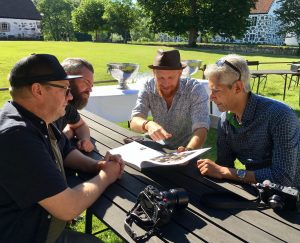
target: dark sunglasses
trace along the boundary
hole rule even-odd
[[[49,86],[58,88],[65,89],[65,95],[66,97],[70,94],[71,90],[72,89],[68,86],[59,85],[50,83],[46,83],[43,85],[48,85]]]
[[[242,79],[241,78],[241,73],[239,69],[231,63],[226,60],[222,59],[221,59],[217,61],[216,64],[219,68],[220,67],[224,66],[224,64],[228,65],[230,67],[234,70],[239,74],[239,76],[238,80]]]

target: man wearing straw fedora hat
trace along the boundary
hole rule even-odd
[[[209,127],[209,116],[207,103],[209,99],[204,87],[196,80],[192,79],[190,80],[181,78],[182,71],[186,66],[180,62],[180,54],[178,50],[172,50],[168,51],[158,50],[153,65],[148,66],[153,70],[153,78],[146,81],[143,88],[139,93],[137,101],[132,113],[132,118],[130,124],[131,129],[137,132],[147,132],[150,137],[155,141],[163,141],[166,146],[171,149],[177,149],[178,152],[196,149],[202,146],[205,141],[207,135],[207,131]],[[146,119],[150,110],[154,121]]]

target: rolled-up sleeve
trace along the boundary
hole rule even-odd
[[[145,83],[142,89],[139,91],[135,107],[133,108],[131,116],[131,119],[136,116],[141,116],[145,118],[147,117],[150,109],[149,100],[149,92],[147,87],[147,83]]]
[[[208,95],[205,89],[202,84],[198,83],[200,84],[195,85],[192,90],[191,93],[191,112],[192,126],[192,130],[194,131],[199,128],[204,128],[209,129],[210,123],[209,115],[208,102]]]

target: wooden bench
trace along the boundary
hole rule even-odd
[[[125,167],[125,173],[122,179],[112,184],[96,202],[91,207],[88,211],[87,225],[91,227],[91,215],[94,215],[103,221],[110,228],[126,242],[134,242],[124,230],[124,222],[127,213],[133,206],[139,193],[149,184],[155,186],[161,190],[168,190],[171,188],[183,187],[188,191],[190,199],[188,207],[184,210],[174,214],[170,223],[162,228],[161,234],[151,238],[149,242],[269,242],[275,242],[279,241],[290,242],[298,242],[300,235],[300,214],[295,212],[276,213],[270,209],[260,211],[258,210],[240,210],[236,209],[220,210],[211,209],[200,204],[200,197],[203,193],[224,190],[229,190],[247,198],[254,198],[244,191],[241,185],[230,182],[214,180],[200,176],[194,162],[190,162],[187,166],[178,168],[158,169],[141,172],[134,169],[128,166]],[[96,150],[90,154],[91,157],[98,158],[105,155],[106,151],[124,144],[124,138],[132,136],[137,134],[122,128],[91,113],[83,110],[80,114],[90,127],[92,136],[96,146]],[[78,180],[82,180],[85,177],[79,177]],[[137,229],[137,234],[143,233]]]

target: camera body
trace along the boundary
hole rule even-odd
[[[137,200],[134,206],[128,213],[126,218],[124,222],[124,227],[126,231],[133,240],[138,241],[142,240],[145,241],[149,238],[154,234],[159,232],[161,226],[167,224],[170,220],[173,213],[175,209],[183,209],[187,207],[189,200],[187,193],[183,188],[170,189],[169,191],[160,191],[156,188],[150,185],[148,185],[143,191],[139,193]],[[133,229],[133,223],[146,231],[145,234],[138,236],[136,232]]]
[[[283,209],[296,210],[300,200],[300,194],[298,189],[293,187],[288,187],[273,183],[267,180],[262,183],[257,183],[256,186],[258,188],[259,192],[260,199],[266,204],[270,206],[271,208],[276,209]]]
[[[159,227],[169,222],[175,208],[176,209],[184,209],[188,205],[189,199],[186,191],[182,188],[171,189],[168,191],[160,191],[156,188],[150,185],[149,185],[139,194],[138,199],[141,208],[149,219],[151,223],[157,227]]]

